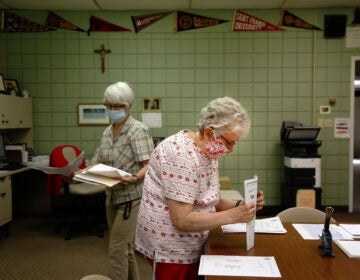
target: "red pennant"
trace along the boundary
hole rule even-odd
[[[179,11],[177,11],[175,15],[175,20],[176,24],[175,28],[175,32],[185,31],[195,29],[213,26],[216,25],[223,23],[228,22],[227,20],[223,20],[219,19],[206,17],[193,14]]]
[[[240,32],[259,31],[284,31],[284,29],[278,26],[271,24],[256,17],[250,15],[239,10],[236,10],[234,16],[233,24],[232,29],[233,32],[237,32],[242,31]]]
[[[50,11],[46,21],[46,25],[54,27],[68,30],[85,32],[86,31],[74,25],[62,18],[56,14]]]
[[[173,12],[165,12],[161,13],[153,14],[137,16],[131,16],[132,20],[135,30],[136,33],[141,30],[145,28],[163,18]]]
[[[39,24],[19,16],[8,11],[3,10],[5,11],[2,11],[2,20],[1,31],[4,32],[42,32],[53,31],[57,29],[51,27]]]
[[[90,21],[90,27],[88,31],[88,35],[91,32],[131,32],[131,30],[111,23],[101,19],[94,16],[91,16]]]

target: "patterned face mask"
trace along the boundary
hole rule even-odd
[[[213,159],[217,159],[227,154],[231,153],[231,152],[227,147],[222,140],[217,138],[215,132],[213,131],[214,140],[208,142],[205,146],[206,151],[211,158]]]

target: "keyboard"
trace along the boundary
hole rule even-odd
[[[24,164],[20,163],[10,163],[12,164],[7,164],[3,166],[0,167],[0,171],[9,171],[16,170],[26,167]]]

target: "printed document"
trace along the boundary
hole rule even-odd
[[[283,234],[287,232],[285,228],[283,226],[281,221],[279,217],[271,217],[273,218],[256,219],[255,222],[255,233],[268,233]],[[221,226],[224,233],[239,233],[246,232],[246,223],[236,223],[238,224],[233,224],[225,225]]]
[[[79,167],[83,160],[86,152],[82,152],[76,159],[66,166],[64,167],[53,167],[48,165],[48,163],[40,162],[28,162],[27,161],[26,166],[33,169],[39,170],[47,174],[56,175],[62,175],[66,177],[67,177],[79,170]]]
[[[338,224],[348,232],[353,235],[353,238],[360,238],[360,224]]]
[[[319,240],[322,234],[322,230],[324,229],[324,224],[293,224],[293,226],[303,238],[303,239],[308,240]],[[348,233],[348,232],[338,225],[330,224],[330,232],[332,236],[332,240],[340,239],[344,239],[353,240],[352,235]]]
[[[262,277],[281,277],[275,258],[272,256],[267,257],[247,256],[235,256],[213,255],[202,255],[200,261],[198,275],[228,276]]]
[[[255,204],[255,208],[256,210],[257,197],[258,177],[255,175],[253,179],[245,180],[244,182],[244,186],[245,202],[248,203],[252,202]],[[253,220],[247,223],[246,226],[246,231],[247,249],[248,251],[254,247],[255,231],[255,229],[256,211]]]

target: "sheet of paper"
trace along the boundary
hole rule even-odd
[[[334,243],[337,244],[340,249],[350,258],[360,258],[360,241],[339,240],[335,240]]]
[[[283,234],[287,232],[285,228],[283,226],[279,217],[271,217],[273,218],[257,219],[255,221],[255,233],[268,233]],[[238,224],[234,224],[224,225],[223,224],[222,229],[224,233],[239,233],[246,232],[246,223],[236,223]]]
[[[353,235],[354,238],[360,238],[360,224],[338,224],[348,232]]]
[[[322,234],[322,230],[324,229],[324,225],[322,224],[293,224],[293,226],[303,238],[303,239],[308,240],[318,240]],[[350,234],[340,226],[332,224],[330,224],[330,232],[332,236],[332,240],[342,239],[346,239],[349,240],[353,239],[351,234]]]
[[[97,164],[92,167],[88,169],[87,170],[88,173],[91,173],[104,176],[107,177],[114,178],[124,176],[126,175],[131,176],[131,174],[124,171],[120,169],[115,168],[107,165],[101,164]]]
[[[235,276],[258,277],[281,277],[275,258],[271,256],[267,257],[245,256],[234,256],[212,255],[202,255],[200,261],[199,269],[198,274],[201,275],[228,276]]]
[[[252,202],[255,203],[255,207],[256,209],[257,195],[257,189],[258,177],[255,175],[253,179],[249,179],[244,181],[244,186],[245,202],[248,203]],[[254,219],[246,224],[246,230],[247,250],[251,250],[254,246],[255,234],[255,225],[256,215],[254,215]]]
[[[64,167],[52,167],[47,164],[43,162],[29,162],[25,163],[27,167],[34,169],[39,170],[47,174],[56,175],[62,175],[67,177],[79,170],[79,167],[82,162],[86,152],[82,152],[75,160],[66,166]]]

